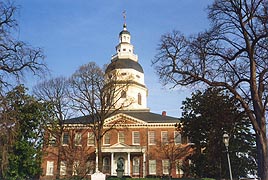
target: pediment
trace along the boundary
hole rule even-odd
[[[115,124],[134,125],[143,125],[148,123],[140,119],[138,119],[123,113],[120,113],[115,115],[111,117],[110,117],[105,120],[104,125],[111,125],[117,123]]]
[[[115,145],[110,146],[110,148],[129,148],[130,146],[124,143],[118,142],[120,143],[113,144]]]

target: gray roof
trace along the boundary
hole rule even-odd
[[[126,34],[130,35],[130,32],[126,30],[122,30],[119,34],[119,35]]]
[[[118,111],[115,115],[120,113],[125,114],[132,117],[137,119],[142,120],[148,123],[177,123],[179,122],[179,118],[177,118],[169,116],[165,116],[147,111],[133,111],[129,110],[131,111]],[[90,123],[92,119],[91,116],[81,116],[79,117],[74,118],[66,120],[65,119],[65,124],[86,124]]]
[[[137,62],[130,59],[117,59],[113,61],[108,65],[108,66],[105,72],[106,73],[108,73],[113,70],[118,69],[133,69],[138,71],[142,73],[144,73],[142,66]]]

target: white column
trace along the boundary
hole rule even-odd
[[[111,175],[113,175],[114,169],[114,152],[111,152]]]
[[[145,178],[146,174],[146,154],[147,153],[143,152],[143,178]]]
[[[129,176],[130,174],[130,152],[128,152],[128,167],[127,171],[129,172],[127,172]]]
[[[99,172],[98,165],[98,152],[96,148],[96,166],[95,171],[98,172]]]

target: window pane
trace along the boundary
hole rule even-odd
[[[181,140],[181,134],[178,132],[174,132],[174,137],[175,135],[174,140],[175,138],[175,144],[181,144],[182,140],[181,142],[182,138]]]
[[[65,132],[63,133],[62,142],[63,145],[68,145],[69,140],[69,136],[68,132]]]
[[[81,133],[76,133],[75,136],[74,142],[76,146],[77,146],[81,145],[81,141],[82,137],[81,138]]]
[[[93,160],[91,160],[86,163],[87,169],[87,174],[93,174],[95,171],[95,161]]]
[[[125,142],[125,138],[123,130],[122,132],[121,130],[118,134],[118,140],[120,143],[124,143]]]
[[[108,133],[106,133],[104,137],[104,144],[110,144],[110,134]]]
[[[93,132],[88,132],[88,138],[87,145],[90,146],[94,146],[95,144],[95,137]]]
[[[149,142],[149,145],[155,145],[155,131],[149,131],[148,139],[149,138],[148,140]]]
[[[79,161],[74,161],[73,166],[73,175],[78,175],[79,171],[79,165],[80,165]]]
[[[110,159],[107,157],[106,156],[103,160],[103,173],[110,173]]]
[[[61,176],[65,176],[66,174],[66,162],[65,161],[61,161],[60,166],[60,174]]]
[[[133,134],[133,144],[137,144],[135,145],[140,144],[140,133],[138,131],[134,131]]]
[[[169,174],[169,160],[162,160],[163,174]]]
[[[49,135],[49,146],[55,146],[56,144],[56,137],[54,137],[50,132]]]
[[[149,174],[156,174],[156,160],[149,160]]]
[[[138,174],[139,174],[140,161],[138,157],[134,157],[133,160],[133,174],[137,175]]]
[[[47,161],[46,175],[53,175],[54,165],[54,161]]]
[[[142,97],[140,93],[138,93],[138,104],[141,105],[142,103],[141,104],[142,100]]]
[[[163,144],[167,144],[168,142],[168,132],[166,131],[162,131],[161,134],[161,141]]]

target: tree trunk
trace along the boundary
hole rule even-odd
[[[258,171],[259,176],[261,179],[262,180],[268,180],[268,157],[267,144],[268,144],[266,140],[266,122],[265,117],[263,117],[259,120],[256,120],[259,122],[261,131],[257,136],[257,141],[258,159],[258,167],[259,167]]]

